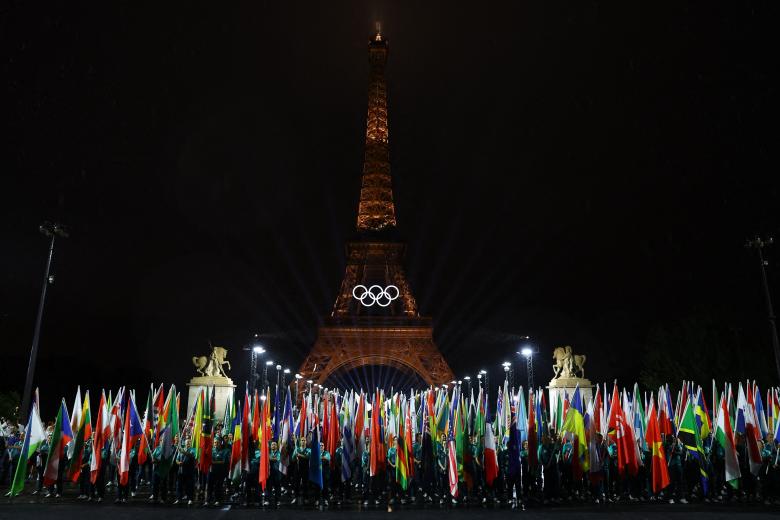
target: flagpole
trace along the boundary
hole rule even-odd
[[[37,315],[24,389],[22,403],[18,412],[19,422],[25,419],[29,409],[38,350],[43,313],[48,285],[54,281],[54,277],[50,275],[50,271],[56,237],[68,238],[69,234],[62,224],[45,222],[39,228],[40,233],[50,238],[49,249]]]
[[[755,248],[758,252],[758,256],[760,265],[765,301],[770,329],[772,345],[775,357],[776,370],[779,378],[780,376],[780,341],[778,337],[776,322],[776,318],[774,314],[772,302],[768,284],[768,281],[765,267],[768,263],[764,260],[763,253],[763,247],[773,243],[773,239],[769,238],[765,240],[757,236],[756,238],[747,242],[745,247]]]

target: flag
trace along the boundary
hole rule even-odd
[[[146,407],[142,421],[142,430],[143,430],[137,456],[139,465],[145,464],[150,454],[150,435],[152,434],[154,417],[153,404],[153,386],[150,386],[150,390],[147,399]]]
[[[81,470],[83,463],[83,455],[85,443],[90,438],[92,433],[91,422],[91,415],[89,397],[89,392],[87,389],[85,396],[83,405],[81,409],[81,415],[79,423],[77,427],[73,451],[69,467],[69,477],[72,482],[77,482],[80,476]]]
[[[733,488],[738,489],[741,475],[733,432],[726,402],[725,395],[722,395],[718,412],[715,436],[715,440],[719,443],[724,451],[725,479]]]
[[[447,456],[448,478],[451,496],[458,497],[458,467],[457,462],[454,418],[453,411],[451,408],[447,437]],[[453,390],[453,407],[455,406],[456,400],[456,390]],[[517,435],[516,429],[513,433],[516,437]]]
[[[315,425],[312,429],[311,451],[309,461],[308,475],[309,481],[315,484],[321,489],[323,488],[322,466],[319,435],[319,425]]]
[[[585,430],[582,402],[579,386],[577,385],[563,423],[561,432],[564,433],[568,432],[574,435],[572,462],[572,468],[577,478],[581,477],[582,473],[588,471],[589,467],[588,445]]]
[[[229,474],[229,478],[235,483],[240,483],[243,467],[243,458],[245,450],[241,449],[244,443],[242,436],[242,423],[243,413],[238,403],[237,409],[232,421],[230,428],[233,434],[233,442],[231,448],[231,453]],[[247,400],[245,398],[244,407],[246,407]]]
[[[495,438],[492,429],[492,424],[488,423],[485,428],[484,445],[484,462],[485,480],[488,486],[492,488],[494,481],[498,475],[498,465]]]
[[[686,401],[681,417],[678,432],[678,437],[690,454],[698,463],[703,491],[706,495],[708,488],[708,476],[705,457],[700,436],[692,406],[690,401]]]
[[[293,443],[293,420],[291,398],[289,386],[286,391],[285,403],[281,426],[279,451],[280,449],[280,470],[282,474],[286,475],[290,464],[290,457],[291,453],[294,448]]]
[[[269,392],[267,390],[263,402],[263,408],[260,420],[260,429],[259,438],[261,455],[259,473],[258,479],[264,491],[265,491],[268,479],[270,475],[270,470],[269,451],[271,431],[270,424],[271,420],[270,413],[270,399],[268,396]]]
[[[143,435],[143,427],[137,412],[134,400],[131,394],[130,399],[125,411],[124,428],[120,459],[118,466],[120,480],[120,484],[124,486],[128,484],[129,471],[130,467],[130,453],[136,441],[140,439]]]
[[[740,382],[738,393],[737,407],[738,411],[738,418],[742,418],[743,429],[745,440],[750,471],[754,475],[758,475],[762,465],[762,460],[760,450],[758,443],[760,434],[752,401],[752,393],[749,385],[747,399]]]
[[[615,384],[613,388],[613,395],[610,408],[609,434],[614,437],[618,451],[618,471],[622,476],[627,470],[630,475],[635,476],[638,471],[639,462],[637,456],[637,448],[632,429],[626,418],[619,399],[617,385]]]
[[[37,404],[33,403],[26,428],[24,442],[17,461],[14,477],[8,495],[15,496],[19,494],[23,491],[25,482],[27,476],[28,462],[33,455],[38,450],[45,440],[45,433],[39,416]]]
[[[202,474],[207,474],[211,466],[212,454],[212,442],[214,403],[215,398],[214,391],[210,391],[208,386],[205,391],[205,397],[202,409],[200,443],[199,457],[198,466]]]
[[[657,415],[655,411],[653,400],[651,395],[650,406],[648,412],[648,419],[645,439],[650,448],[652,460],[651,466],[652,468],[652,489],[654,493],[658,493],[669,485],[670,479],[663,445],[661,439],[661,434]]]
[[[77,386],[77,391],[74,404],[71,410],[70,423],[72,432],[78,432],[81,419],[82,409],[80,386]],[[67,456],[68,460],[72,460],[74,454],[76,439],[76,435],[67,445]]]
[[[54,429],[49,446],[49,452],[47,458],[43,482],[44,486],[50,486],[57,482],[59,465],[66,455],[65,450],[66,445],[70,442],[73,437],[70,421],[64,398],[63,399],[55,422]],[[56,491],[61,494],[61,488]]]
[[[92,448],[92,454],[90,462],[90,481],[94,486],[102,463],[102,451],[108,436],[109,431],[107,405],[105,392],[103,389],[97,412],[96,424]]]

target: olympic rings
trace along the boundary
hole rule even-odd
[[[400,293],[399,289],[394,285],[389,285],[384,288],[379,285],[373,285],[368,288],[361,284],[354,287],[352,292],[353,298],[357,299],[363,306],[370,307],[376,304],[381,307],[388,307],[390,303],[399,297]]]

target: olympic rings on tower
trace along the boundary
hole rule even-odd
[[[399,297],[400,293],[399,289],[394,285],[389,285],[384,288],[379,285],[373,285],[368,288],[361,284],[353,288],[352,294],[354,298],[361,302],[362,306],[370,307],[376,304],[381,307],[388,307],[390,303]]]

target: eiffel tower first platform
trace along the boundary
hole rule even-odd
[[[346,244],[347,264],[342,284],[331,314],[319,329],[315,344],[298,371],[304,379],[325,386],[381,386],[388,384],[381,374],[386,367],[405,375],[407,381],[420,380],[429,385],[439,385],[453,381],[453,373],[434,342],[431,318],[421,317],[402,265],[405,253],[405,244],[398,240],[389,161],[388,120],[385,69],[389,46],[378,29],[368,46],[370,68],[364,164],[357,220],[357,239]],[[350,377],[360,372],[366,377]]]

